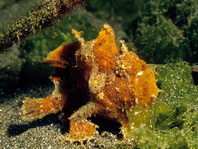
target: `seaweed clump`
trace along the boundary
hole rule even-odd
[[[147,148],[186,148],[193,149],[198,147],[198,141],[197,137],[198,127],[198,111],[197,107],[198,97],[198,87],[193,84],[193,80],[191,74],[191,67],[185,62],[179,62],[175,64],[166,64],[162,66],[157,67],[158,78],[158,82],[160,87],[163,91],[159,96],[157,101],[153,103],[150,114],[146,113],[144,109],[133,109],[127,113],[129,117],[134,116],[134,111],[139,112],[139,118],[136,114],[136,125],[142,126],[131,133],[135,138],[138,143],[138,147],[142,149]],[[134,123],[129,123],[129,128],[134,127]]]

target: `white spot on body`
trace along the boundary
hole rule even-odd
[[[141,76],[143,73],[143,71],[141,71],[137,73],[137,76]]]
[[[138,104],[138,98],[136,98],[135,101],[136,104]]]

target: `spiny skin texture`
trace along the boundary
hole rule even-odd
[[[41,118],[50,113],[55,113],[61,110],[70,121],[70,129],[67,138],[72,141],[89,139],[98,133],[96,129],[98,127],[87,119],[92,116],[101,116],[113,119],[121,123],[122,126],[121,131],[124,137],[128,137],[128,119],[125,111],[134,106],[142,106],[148,109],[157,96],[159,91],[156,85],[154,70],[151,68],[133,52],[129,52],[124,42],[125,41],[120,41],[120,47],[116,46],[114,33],[112,28],[107,24],[105,24],[96,39],[87,42],[81,37],[81,33],[74,30],[72,32],[77,40],[76,42],[69,44],[64,44],[57,48],[56,50],[52,51],[44,61],[49,63],[57,68],[55,73],[51,78],[55,85],[55,89],[51,95],[43,99],[26,99],[22,108],[22,119],[30,121],[37,118]]]

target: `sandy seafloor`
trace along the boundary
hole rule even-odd
[[[64,137],[68,131],[68,127],[65,126],[65,122],[59,118],[59,114],[55,114],[49,115],[42,119],[31,122],[27,122],[23,121],[20,117],[20,108],[22,104],[22,100],[24,100],[24,97],[44,97],[52,91],[53,87],[43,86],[31,86],[33,87],[20,90],[5,96],[0,97],[0,149],[79,149],[84,148],[91,149],[108,148],[106,149],[117,148],[131,148],[134,146],[134,142],[125,140],[122,140],[119,136],[119,130],[116,132],[108,132],[108,127],[106,131],[100,131],[98,136],[91,140],[92,141],[85,142],[81,145],[77,144],[73,144],[67,141],[64,141]],[[109,122],[109,128],[113,127],[114,123]],[[101,121],[100,125],[103,123]]]

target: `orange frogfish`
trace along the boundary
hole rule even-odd
[[[68,44],[63,44],[59,47],[50,53],[44,61],[56,67],[55,71],[51,78],[55,86],[54,90],[50,95],[45,98],[37,99],[26,98],[21,109],[22,119],[29,121],[43,117],[51,113],[56,113],[60,111],[64,114],[64,118],[68,118],[70,122],[69,132],[66,137],[67,139],[77,141],[90,139],[99,133],[97,130],[98,126],[89,120],[89,117],[100,116],[112,119],[120,123],[121,125],[121,132],[125,138],[127,137],[128,131],[128,120],[126,110],[136,106],[149,107],[156,98],[158,94],[159,90],[156,84],[155,75],[155,71],[150,67],[133,52],[129,51],[123,40],[120,41],[120,46],[116,45],[114,33],[113,29],[107,24],[104,25],[96,39],[90,41],[86,41],[81,36],[82,33],[72,29],[76,42]]]

